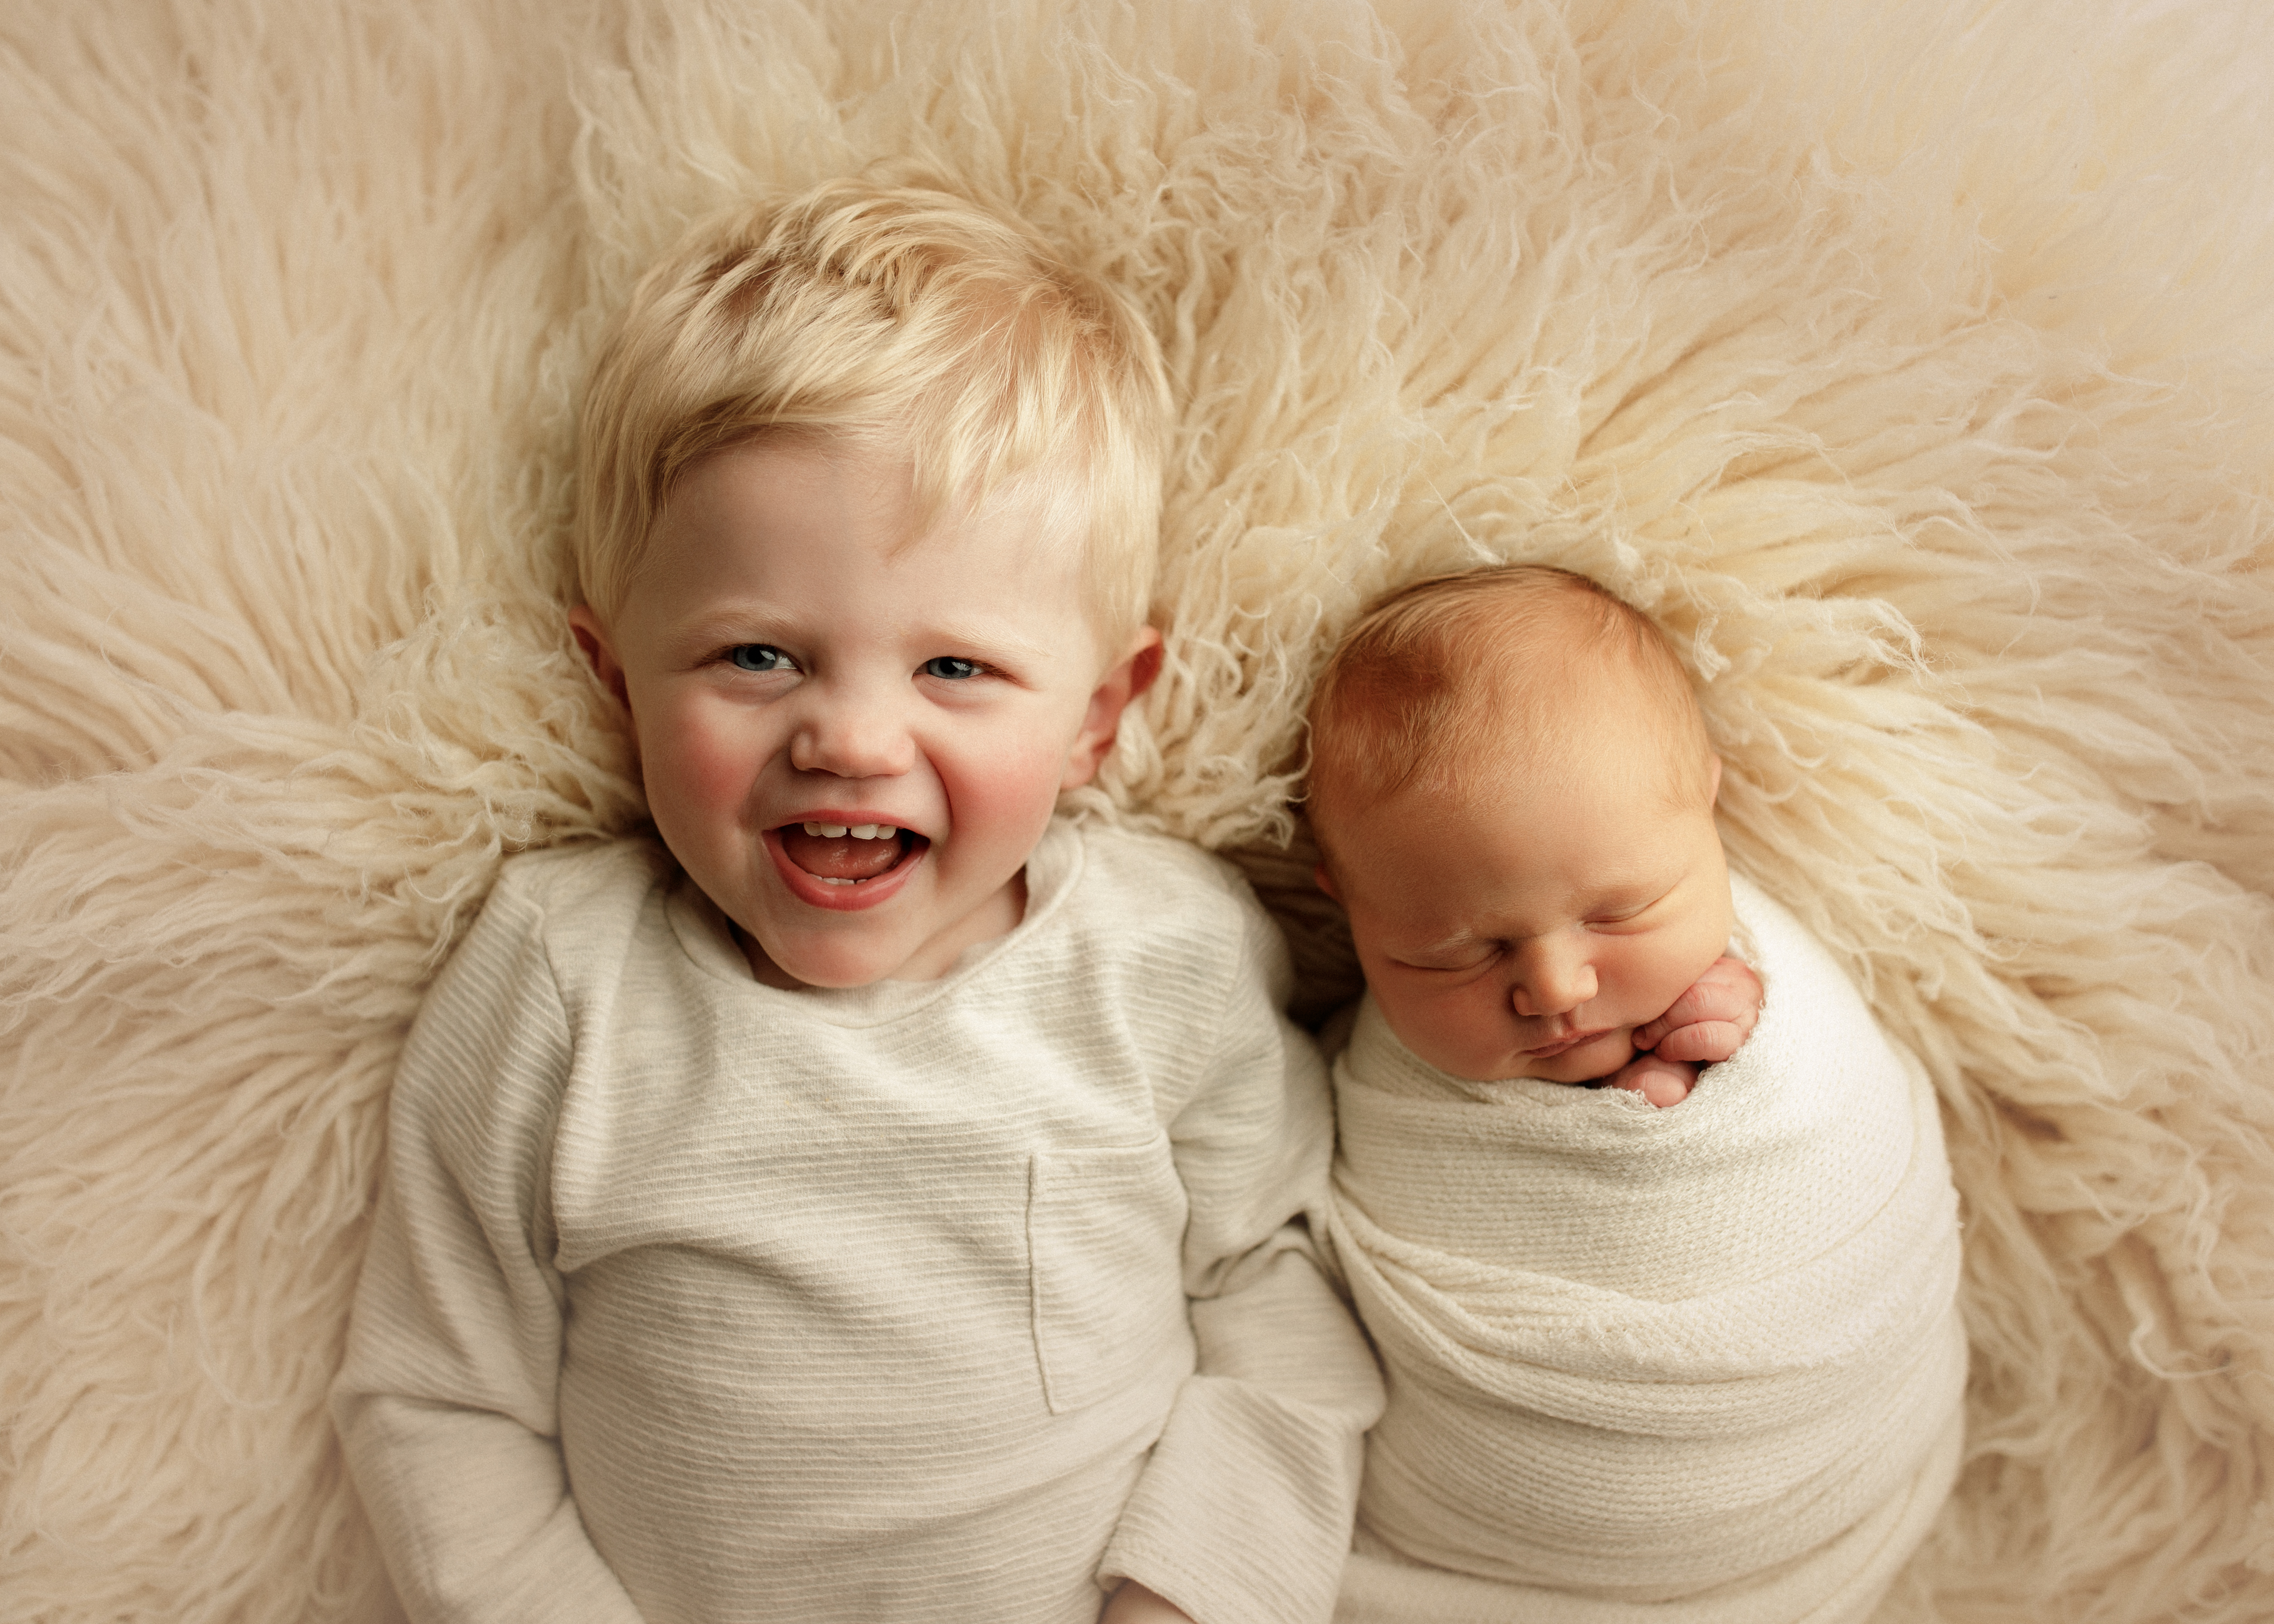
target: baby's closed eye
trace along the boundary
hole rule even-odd
[[[1584,922],[1592,929],[1615,929],[1623,926],[1643,926],[1652,923],[1660,906],[1673,892],[1669,890],[1653,889],[1644,892],[1632,892],[1604,898],[1586,912]]]

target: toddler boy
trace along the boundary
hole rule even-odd
[[[1713,813],[1721,774],[1683,666],[1653,623],[1581,576],[1534,566],[1422,582],[1369,613],[1338,648],[1314,696],[1309,801],[1324,886],[1345,905],[1368,989],[1334,1074],[1340,1135],[1327,1231],[1388,1375],[1387,1410],[1369,1439],[1356,1540],[1338,1619],[1608,1624],[1634,1617],[1754,1624],[1862,1619],[1930,1523],[1955,1473],[1964,1372],[1955,1211],[1932,1090],[1916,1064],[1888,1041],[1837,966],[1783,909],[1727,868]],[[1766,989],[1726,955],[1733,929]]]
[[[1314,1261],[1301,1215],[1323,1197],[1331,1115],[1316,1056],[1277,1012],[1288,974],[1274,927],[1226,867],[1183,845],[1055,817],[1058,792],[1088,781],[1159,658],[1147,624],[1167,394],[1152,339],[1124,302],[1013,224],[937,192],[843,181],[697,236],[644,280],[594,372],[581,425],[578,643],[629,715],[659,845],[639,839],[516,857],[423,1006],[395,1085],[388,1168],[334,1407],[352,1470],[402,1596],[418,1619],[938,1620],[1323,1620],[1347,1545],[1361,1435],[1382,1402],[1371,1356]]]

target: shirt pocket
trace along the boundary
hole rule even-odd
[[[1166,1134],[1143,1146],[1040,1153],[1031,1159],[1028,1226],[1034,1332],[1045,1401],[1052,1414],[1076,1410],[1144,1382],[1165,1357],[1180,1357],[1185,1372],[1192,1359],[1188,1305],[1182,1288],[1181,1250],[1187,1206]]]

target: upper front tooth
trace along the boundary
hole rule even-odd
[[[840,838],[847,832],[847,825],[808,821],[802,825],[808,835],[826,838]]]
[[[874,823],[850,826],[849,832],[854,838],[864,840],[878,839],[889,826]]]

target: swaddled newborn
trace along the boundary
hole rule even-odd
[[[1866,1616],[1946,1496],[1957,1466],[1965,1365],[1955,1208],[1931,1089],[1821,947],[1757,887],[1728,876],[1712,811],[1720,778],[1686,675],[1654,626],[1580,576],[1528,568],[1425,582],[1373,613],[1339,650],[1314,700],[1311,815],[1323,853],[1320,882],[1345,905],[1369,989],[1336,1071],[1340,1147],[1328,1226],[1335,1255],[1386,1366],[1389,1405],[1369,1439],[1358,1536],[1337,1618],[1351,1620],[1832,1622]],[[1757,1026],[1740,1049],[1753,983],[1723,955],[1735,944],[1766,988]]]

